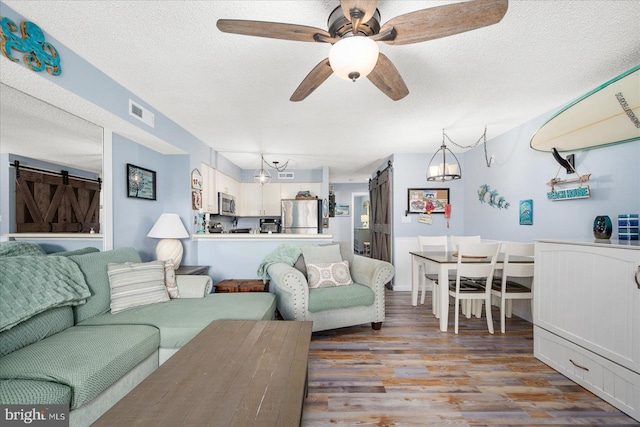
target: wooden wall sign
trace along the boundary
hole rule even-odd
[[[581,187],[569,188],[558,190],[553,190],[547,193],[547,199],[553,201],[570,200],[575,199],[590,198],[590,191],[589,186],[583,186]]]
[[[40,72],[46,70],[51,75],[56,76],[61,74],[60,57],[54,46],[45,41],[45,37],[43,31],[35,24],[26,20],[20,24],[20,34],[13,34],[18,31],[18,27],[13,21],[6,17],[2,17],[0,24],[0,49],[6,58],[18,63],[18,59],[13,57],[12,52],[13,49],[24,53],[23,60],[27,67],[33,71]]]

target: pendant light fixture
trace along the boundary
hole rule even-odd
[[[441,182],[459,179],[461,178],[461,168],[457,157],[446,147],[445,140],[445,133],[443,128],[443,138],[442,145],[438,151],[434,155],[431,159],[427,168],[427,181],[441,181]]]
[[[434,155],[431,159],[427,168],[427,172],[426,177],[427,181],[441,181],[441,182],[459,179],[461,178],[461,169],[460,164],[457,158],[446,146],[445,139],[455,146],[464,149],[468,149],[476,147],[482,142],[484,146],[484,153],[487,167],[490,167],[493,161],[493,155],[490,159],[487,154],[487,150],[486,137],[487,129],[486,125],[483,134],[473,145],[464,146],[457,144],[448,137],[443,128],[443,138],[441,147]]]
[[[271,174],[268,170],[264,169],[264,164],[265,164],[263,156],[261,154],[261,164],[260,169],[258,169],[254,172],[253,176],[255,184],[256,183],[262,185],[269,183],[271,180]]]

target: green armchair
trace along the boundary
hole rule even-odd
[[[385,318],[385,284],[391,280],[394,274],[394,268],[390,263],[357,255],[354,255],[349,264],[353,284],[346,286],[315,288],[309,288],[306,275],[299,269],[284,262],[276,262],[269,265],[266,270],[270,279],[269,291],[276,296],[277,308],[282,317],[286,320],[313,321],[313,331],[320,331],[363,324],[371,322],[373,330],[379,330]]]

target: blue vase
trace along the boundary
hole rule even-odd
[[[605,239],[603,240],[610,239],[612,233],[612,224],[609,216],[601,215],[596,217],[594,221],[593,229],[594,235],[596,239]]]

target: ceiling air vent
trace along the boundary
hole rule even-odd
[[[134,117],[146,124],[154,128],[154,114],[140,105],[136,104],[133,100],[129,99],[129,114]]]
[[[283,179],[287,180],[294,179],[294,172],[290,171],[289,172],[285,171],[286,172],[279,172],[278,175],[278,179]]]

